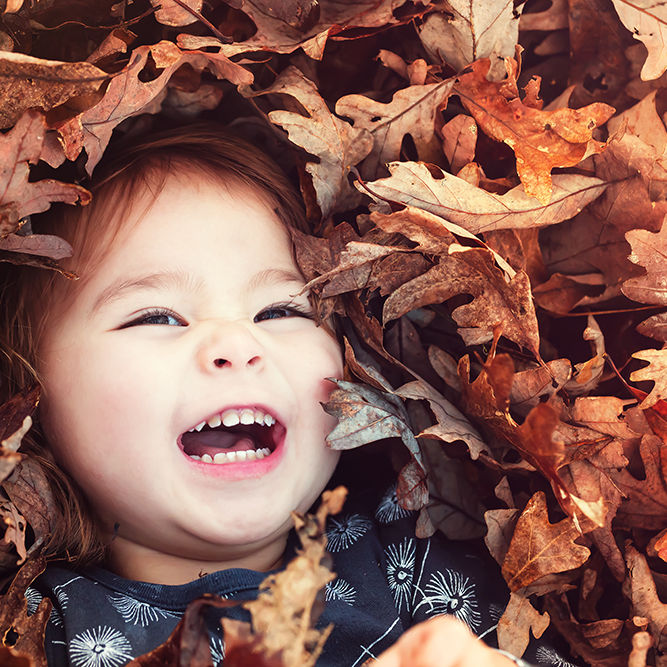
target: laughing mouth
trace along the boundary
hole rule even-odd
[[[271,455],[285,435],[285,428],[275,417],[259,407],[228,408],[210,417],[180,436],[179,441],[181,448],[189,458],[206,463],[223,464],[260,460]]]

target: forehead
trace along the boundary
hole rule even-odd
[[[291,240],[284,223],[277,213],[277,204],[271,195],[262,189],[243,182],[233,175],[206,173],[200,169],[191,167],[174,173],[148,172],[136,183],[113,184],[101,193],[96,207],[84,222],[78,238],[72,238],[75,253],[70,268],[81,275],[83,283],[108,258],[132,254],[137,244],[143,246],[147,256],[160,252],[187,255],[193,239],[208,236],[211,242],[249,246],[260,252],[269,243],[278,256],[289,253],[289,260],[293,261]]]

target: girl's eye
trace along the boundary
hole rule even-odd
[[[263,310],[255,316],[253,320],[255,323],[267,320],[279,319],[297,317],[312,319],[312,313],[301,306],[290,304],[276,304]]]
[[[130,322],[120,327],[121,329],[134,326],[149,325],[186,326],[186,324],[180,317],[171,311],[166,309],[157,308],[146,312]]]

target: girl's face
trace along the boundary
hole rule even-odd
[[[44,390],[41,417],[56,457],[79,483],[107,532],[117,531],[111,545],[112,561],[122,573],[133,572],[128,560],[144,556],[156,565],[151,574],[139,572],[147,580],[170,579],[158,572],[161,558],[258,565],[252,554],[282,552],[292,510],[305,511],[319,495],[336,466],[338,454],[325,447],[325,437],[335,423],[321,408],[333,386],[324,378],[342,375],[342,360],[337,342],[307,316],[311,311],[306,295],[297,296],[304,282],[294,262],[287,234],[270,208],[250,188],[170,178],[146,214],[140,201],[128,215],[114,244],[46,334],[41,351]],[[215,427],[222,418],[228,425],[240,420],[237,426]]]

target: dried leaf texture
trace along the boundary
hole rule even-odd
[[[74,249],[57,233],[40,234],[39,216],[53,204],[85,205],[92,200],[86,185],[113,137],[138,135],[167,120],[185,125],[201,118],[219,120],[268,150],[302,192],[311,233],[290,229],[297,258],[321,322],[337,326],[344,348],[345,370],[324,408],[339,421],[326,443],[339,451],[367,447],[373,457],[387,457],[397,472],[399,505],[417,511],[417,536],[441,532],[454,541],[483,537],[513,593],[497,627],[501,646],[519,655],[548,626],[569,644],[572,663],[609,666],[665,664],[665,527],[667,523],[667,270],[667,106],[666,3],[662,0],[449,0],[443,3],[397,0],[312,0],[221,2],[169,0],[134,3],[11,2],[0,3],[0,255],[4,270],[59,271]],[[0,613],[3,633],[13,623],[23,638],[14,647],[0,646],[0,663],[44,665],[40,644],[46,610],[27,618],[21,595],[41,566],[39,551],[59,531],[56,502],[43,470],[24,443],[32,441],[38,389],[27,389],[0,407],[1,579],[10,585]],[[225,622],[228,664],[311,665],[327,636],[313,630],[321,588],[329,578],[319,517],[298,524],[305,548],[252,604],[253,625]],[[202,617],[226,604],[211,596],[192,606],[170,639],[134,664],[210,664]]]

